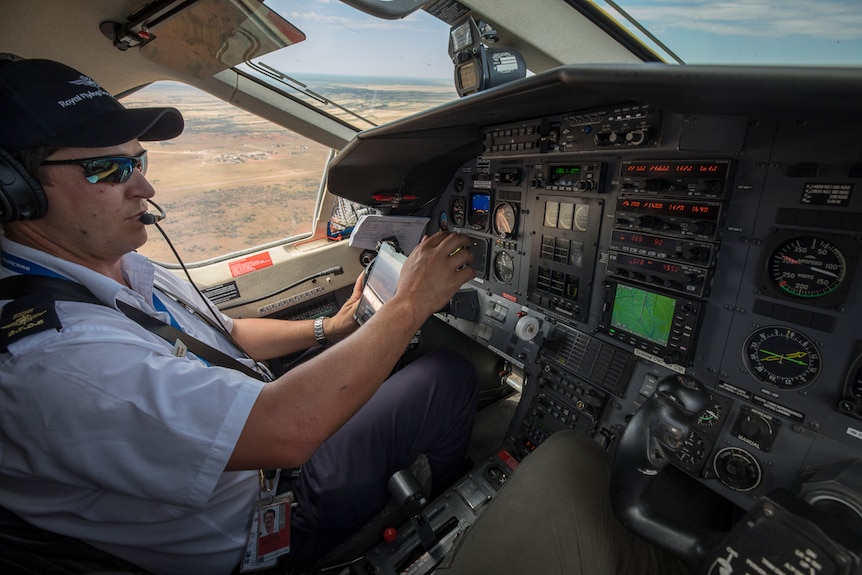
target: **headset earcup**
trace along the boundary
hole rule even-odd
[[[41,186],[23,167],[15,158],[4,149],[0,147],[0,223],[30,219],[38,219],[45,215],[47,208],[47,201],[44,191]]]

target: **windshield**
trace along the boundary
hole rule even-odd
[[[754,64],[822,66],[859,66],[862,62],[862,2],[858,0],[752,0],[596,0],[597,4],[610,16],[660,54],[665,54],[665,61],[692,64]]]
[[[367,14],[336,0],[266,0],[267,6],[302,31],[308,39],[240,65],[239,69],[358,130],[370,128],[456,99],[452,63],[446,50],[450,25],[421,9],[402,19],[384,20]],[[858,0],[714,0],[566,0],[575,9],[603,16],[609,26],[620,26],[669,64],[749,64],[827,66],[862,66],[862,2]],[[549,39],[528,37],[524,40],[540,45]],[[576,44],[580,37],[574,33],[568,40]],[[486,15],[493,22],[495,12]]]

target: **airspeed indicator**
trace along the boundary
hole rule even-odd
[[[790,239],[777,247],[772,253],[768,262],[768,276],[778,289],[784,293],[799,298],[817,298],[825,296],[837,289],[845,279],[846,263],[844,255],[838,247],[827,239],[811,236],[803,236]]]

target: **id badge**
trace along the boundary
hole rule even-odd
[[[259,506],[258,514],[257,553],[259,561],[267,561],[288,553],[290,549],[290,530],[291,506],[293,499],[292,491],[275,498],[271,504]]]
[[[279,471],[268,476],[261,470],[261,495],[252,514],[251,525],[244,557],[239,572],[250,572],[276,566],[280,556],[290,552],[290,528],[293,493],[289,491],[273,498],[274,486],[278,484]]]

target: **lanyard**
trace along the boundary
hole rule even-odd
[[[0,262],[5,268],[17,273],[26,274],[42,275],[62,279],[68,279],[60,274],[40,265],[20,257],[4,252],[0,252]]]
[[[181,331],[184,331],[182,327],[178,323],[174,317],[164,304],[158,297],[154,290],[153,295],[153,306],[157,311],[166,313],[170,319],[170,325],[175,328]]]

